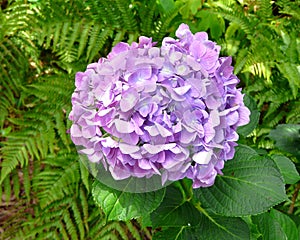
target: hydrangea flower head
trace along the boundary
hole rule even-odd
[[[80,153],[87,155],[89,161],[101,164],[117,180],[133,177],[140,178],[150,178],[154,175],[160,175],[162,183],[187,178],[192,179],[194,188],[205,187],[213,185],[216,175],[220,174],[225,162],[234,157],[234,148],[238,139],[237,127],[248,123],[250,111],[244,105],[241,90],[235,87],[240,81],[233,73],[230,57],[219,57],[220,46],[208,39],[208,35],[204,32],[192,34],[187,24],[181,24],[176,32],[177,39],[167,37],[163,39],[161,48],[156,47],[151,38],[140,37],[138,43],[129,44],[121,42],[115,46],[106,58],[101,58],[98,62],[88,65],[86,71],[77,73],[75,82],[76,88],[72,96],[72,110],[68,118],[73,122],[70,131],[71,137],[74,144],[81,147]]]

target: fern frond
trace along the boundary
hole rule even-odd
[[[66,225],[66,228],[69,235],[71,239],[75,239],[73,240],[79,239],[78,236],[76,229],[77,231],[77,229],[75,225],[75,223],[74,223],[69,211],[65,211],[63,215],[64,224]]]
[[[91,62],[93,58],[97,55],[99,50],[103,47],[106,42],[106,40],[110,37],[113,32],[111,29],[106,29],[102,30],[101,27],[102,26],[95,26],[92,30],[90,38],[88,45],[87,52],[86,60],[89,62]]]
[[[82,218],[81,213],[78,205],[76,201],[73,201],[71,207],[73,214],[75,222],[75,223],[78,228],[80,239],[84,239],[85,233],[85,228],[84,230],[85,223],[84,225],[83,216]]]
[[[37,22],[36,13],[37,15],[37,9],[33,8],[29,8],[31,7],[27,4],[22,3],[18,2],[15,2],[15,3],[11,5],[3,11],[6,16],[6,22],[2,23],[5,27],[6,35],[15,35],[18,31],[23,30],[34,27],[36,22]]]
[[[106,25],[111,27],[111,29],[115,27],[115,28],[120,29],[122,25],[122,19],[120,18],[120,14],[117,7],[115,7],[115,1],[113,0],[109,1],[95,0],[87,0],[86,2],[85,0],[85,4],[86,10],[87,8],[89,12],[89,16],[96,22],[101,22]],[[125,0],[128,4],[129,5],[128,0]]]
[[[7,140],[3,142],[4,147],[0,149],[3,157],[2,165],[0,183],[4,180],[5,177],[9,174],[19,165],[22,167],[28,165],[29,159],[36,159],[38,160],[43,158],[50,152],[54,153],[55,136],[56,136],[54,123],[51,121],[52,117],[48,114],[41,114],[41,112],[28,111],[23,114],[23,119],[14,118],[10,118],[9,121],[17,126],[21,130],[10,133],[7,137]]]
[[[300,11],[299,7],[300,5],[299,1],[291,2],[293,1],[285,0],[278,0],[280,1],[276,1],[276,5],[280,6],[281,7],[280,12],[282,14],[286,14],[293,17],[297,21],[299,22],[300,18]]]
[[[12,173],[12,177],[13,187],[14,195],[18,200],[19,198],[19,196],[21,187],[20,180],[18,175],[18,171],[15,169]]]
[[[155,40],[161,40],[167,33],[172,31],[174,29],[169,29],[173,27],[175,29],[176,26],[171,26],[171,22],[178,16],[179,12],[183,5],[182,4],[177,4],[171,11],[163,15],[160,20],[155,24],[157,24],[155,27]]]
[[[6,86],[17,96],[19,95],[19,90],[24,74],[24,69],[28,68],[28,63],[24,55],[19,48],[15,46],[15,45],[11,40],[11,39],[6,38],[4,41],[0,42],[0,57],[1,73],[2,77],[1,82],[3,81]]]
[[[121,239],[128,240],[128,238],[126,235],[126,233],[122,227],[120,222],[118,222],[112,221],[114,222],[109,222],[103,227],[102,227],[100,231],[98,229],[98,232],[93,236],[95,240],[96,239],[111,239],[116,238],[116,239],[120,238],[118,237],[119,235]]]
[[[132,6],[130,2],[125,0],[115,0],[116,5],[121,14],[120,15],[122,16],[120,16],[124,25],[123,27],[128,30],[131,31],[137,31],[137,22],[135,18],[134,20],[134,15],[132,12]]]
[[[77,56],[78,58],[82,56],[83,53],[85,48],[86,48],[91,30],[93,27],[93,22],[86,22],[82,27],[81,34],[79,41],[78,54]]]
[[[146,36],[152,36],[154,33],[154,27],[155,17],[157,6],[157,4],[155,0],[150,0],[140,6],[138,6],[140,12],[139,16],[141,16],[141,33]]]
[[[283,75],[288,80],[290,88],[291,88],[294,99],[295,98],[297,97],[298,91],[300,87],[300,72],[298,68],[300,68],[295,64],[281,62],[283,63],[277,64],[277,66],[279,70]]]
[[[142,240],[142,238],[139,231],[134,224],[130,221],[125,223],[127,228],[128,228],[128,230],[134,239],[138,240]]]
[[[267,18],[271,17],[272,13],[272,2],[269,0],[259,0],[257,1],[258,7],[257,14],[262,17]]]
[[[248,49],[246,48],[242,49],[238,52],[238,54],[236,58],[236,62],[234,70],[234,73],[237,74],[243,69],[248,60]]]
[[[28,157],[26,153],[25,147],[22,142],[15,143],[17,142],[13,142],[10,147],[7,145],[2,148],[1,151],[4,159],[1,164],[1,174],[0,183],[1,185],[3,181],[6,181],[8,175],[17,167],[19,163],[23,165],[24,165],[24,162],[28,162]]]
[[[9,113],[8,109],[10,108],[11,104],[8,98],[5,98],[4,96],[0,96],[0,130],[2,130],[4,126],[5,119],[6,119]],[[2,93],[0,90],[0,94],[2,94]],[[4,92],[3,94],[4,95]]]
[[[273,63],[271,62],[257,62],[253,64],[244,69],[244,71],[248,71],[254,75],[254,76],[256,75],[260,78],[262,77],[266,79],[267,83],[267,84],[271,84],[270,80],[271,74],[271,67]]]
[[[31,182],[30,171],[33,169],[35,172],[35,169],[39,169],[41,167],[39,166],[26,166],[22,169],[23,175],[23,184],[25,195],[26,196],[28,201],[30,201],[32,193],[31,190],[32,186]]]
[[[36,187],[40,190],[38,196],[40,200],[40,204],[43,208],[55,201],[60,199],[67,195],[74,194],[73,190],[75,185],[77,185],[80,180],[79,169],[78,157],[76,153],[72,154],[62,154],[58,156],[54,157],[48,157],[44,162],[46,165],[56,167],[54,172],[52,168],[46,169],[35,177],[35,181]]]
[[[226,7],[222,7],[222,10],[214,11],[215,14],[218,14],[231,22],[233,22],[237,24],[246,34],[248,39],[252,38],[253,34],[253,32],[252,30],[254,25],[258,24],[257,23],[256,21],[250,21],[248,17],[246,17],[239,7],[235,7],[227,6]]]
[[[4,190],[3,191],[5,194],[5,200],[7,204],[10,200],[12,191],[11,181],[10,183],[10,179],[11,178],[7,177],[5,179],[4,177],[3,186]]]
[[[79,161],[80,173],[81,179],[83,183],[86,188],[86,189],[89,193],[90,188],[88,187],[90,186],[89,179],[89,174],[90,174],[87,168],[83,163],[82,161]]]
[[[300,101],[296,101],[292,103],[290,107],[290,111],[287,114],[287,115],[286,119],[287,123],[294,123],[296,124],[300,122]]]

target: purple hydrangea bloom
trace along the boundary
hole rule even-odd
[[[165,37],[160,48],[156,47],[151,38],[139,37],[139,43],[128,44],[121,42],[115,46],[106,58],[102,58],[96,63],[89,64],[85,72],[76,73],[76,88],[72,96],[72,103],[73,107],[69,117],[73,123],[70,130],[72,140],[77,146],[81,146],[80,152],[86,155],[91,162],[102,164],[116,180],[132,177],[143,178],[149,178],[154,175],[161,175],[162,184],[168,180],[175,181],[186,177],[192,179],[194,188],[205,187],[213,185],[216,175],[220,174],[226,160],[232,159],[234,155],[234,148],[238,139],[237,127],[248,123],[250,112],[244,105],[241,90],[235,87],[240,81],[233,73],[230,57],[219,57],[220,47],[210,40],[205,32],[192,33],[186,24],[181,24],[176,32],[177,39]]]

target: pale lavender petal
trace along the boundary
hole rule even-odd
[[[174,143],[170,143],[168,144],[156,145],[148,144],[144,144],[143,146],[146,151],[152,154],[156,154],[164,150],[168,150],[173,148],[177,145]]]
[[[137,91],[134,88],[130,88],[122,94],[122,97],[120,103],[120,107],[121,111],[126,112],[134,108],[134,107],[137,103],[139,100],[139,95]]]
[[[218,111],[216,110],[212,110],[210,113],[209,120],[210,120],[213,127],[220,125],[220,116]]]
[[[186,85],[186,86],[174,88],[174,92],[178,94],[179,95],[183,95],[187,93],[191,88],[191,85]]]
[[[121,42],[119,43],[115,46],[113,47],[111,52],[108,56],[108,58],[112,58],[116,56],[120,53],[126,51],[127,51],[131,48],[130,47],[127,43]]]
[[[198,32],[194,34],[195,38],[195,39],[200,40],[202,42],[209,40],[208,39],[208,34],[205,32]]]
[[[152,167],[149,162],[149,160],[144,159],[140,159],[138,162],[139,167],[146,170],[152,169]]]
[[[207,107],[210,109],[216,109],[220,107],[222,103],[222,99],[218,96],[210,95],[206,98],[205,104],[206,102]]]
[[[180,142],[184,144],[188,144],[192,143],[195,139],[197,135],[197,133],[195,132],[191,132],[184,130],[183,130],[180,135]]]
[[[82,132],[79,126],[75,124],[74,124],[71,126],[70,133],[73,137],[82,137]]]
[[[156,123],[154,123],[160,135],[163,137],[171,136],[172,134],[173,133],[169,130],[165,128],[161,125],[155,122]]]
[[[239,116],[238,111],[234,111],[230,113],[226,116],[227,124],[230,126],[232,126],[236,124],[239,120]]]
[[[141,149],[137,146],[131,145],[124,143],[119,143],[119,147],[121,152],[124,154],[131,154],[139,151]]]
[[[132,123],[119,119],[115,119],[114,122],[116,128],[118,132],[123,133],[132,133],[134,131],[134,127]]]
[[[144,128],[150,135],[154,137],[160,134],[159,133],[159,132],[156,126],[145,126]]]
[[[186,24],[182,23],[182,25],[181,23],[175,33],[175,35],[179,38],[181,38],[185,36],[186,34],[191,33],[190,30],[189,26]]]
[[[206,52],[207,51],[205,46],[199,41],[194,41],[191,45],[189,51],[190,49],[190,51],[196,59],[196,60],[200,61],[202,57]]]
[[[83,149],[78,152],[89,155],[94,153],[95,152],[94,149]]]
[[[192,158],[193,160],[194,161],[199,164],[208,164],[210,162],[212,154],[213,154],[213,153],[212,149],[211,151],[203,151],[195,153]]]
[[[103,156],[102,152],[95,152],[94,154],[90,155],[89,156],[89,160],[94,163],[100,162],[102,160]]]
[[[125,167],[125,169],[120,167],[120,166],[117,165],[113,167],[111,166],[109,167],[110,173],[111,173],[113,178],[116,180],[122,180],[127,178],[131,176],[131,174]]]
[[[239,114],[238,124],[236,125],[241,126],[248,124],[250,121],[250,115],[251,113],[249,109],[248,108],[244,106],[240,106],[238,110]]]
[[[212,125],[213,124],[207,123],[205,125],[204,123],[205,138],[204,138],[206,143],[210,142],[214,137],[215,135],[215,130]]]
[[[90,138],[95,136],[96,134],[96,126],[92,125],[90,126],[89,126],[82,128],[82,136],[85,138]]]

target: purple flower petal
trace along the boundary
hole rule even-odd
[[[127,43],[122,42],[118,43],[115,47],[113,47],[111,52],[108,56],[108,58],[112,58],[116,56],[120,53],[126,51],[127,51],[131,48],[130,47]]]
[[[94,149],[83,149],[78,152],[89,155],[94,153],[95,152]]]
[[[132,133],[134,130],[134,126],[129,122],[119,119],[115,119],[114,122],[116,128],[118,132],[123,133]]]
[[[144,159],[140,159],[138,162],[139,167],[146,170],[152,169],[152,167],[149,161],[149,160]]]
[[[131,145],[124,143],[119,143],[119,147],[121,152],[124,154],[130,154],[138,152],[141,149],[137,146]]]
[[[159,133],[162,137],[167,137],[172,135],[172,132],[169,130],[165,128],[161,125],[155,122],[156,123],[154,123]]]
[[[211,157],[213,153],[212,151],[200,151],[202,152],[198,152],[194,154],[192,158],[193,160],[194,161],[199,164],[208,164],[210,162],[211,158]]]
[[[196,60],[200,61],[202,57],[206,52],[207,51],[205,46],[199,41],[194,41],[191,45],[189,50],[190,50],[191,54],[192,53]]]
[[[92,125],[90,126],[89,126],[82,128],[82,136],[85,138],[90,138],[95,136],[96,134],[96,126]]]
[[[164,150],[168,150],[173,148],[177,145],[174,143],[170,143],[168,144],[156,145],[148,144],[144,144],[143,147],[147,152],[152,154],[156,154]]]
[[[78,125],[74,124],[71,126],[70,133],[73,137],[82,137],[82,133]]]
[[[139,100],[139,95],[137,91],[133,88],[129,88],[128,90],[123,93],[121,99],[120,103],[120,107],[121,111],[126,112],[134,108],[134,107],[137,103]]]
[[[178,94],[179,95],[183,95],[187,93],[191,88],[191,86],[190,85],[186,85],[186,86],[174,88],[174,92]]]
[[[242,126],[248,124],[250,121],[250,116],[251,112],[250,111],[247,107],[243,106],[240,106],[239,110],[238,108],[239,116],[238,122],[237,124],[238,126]]]

